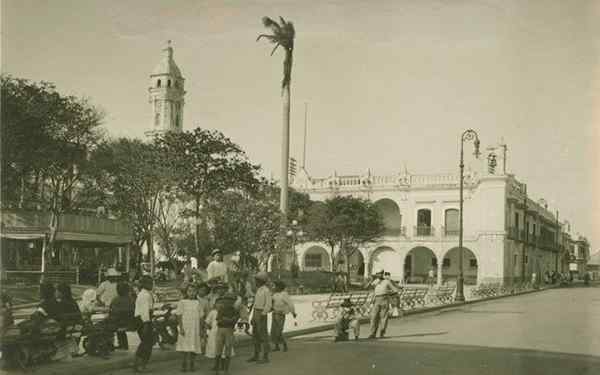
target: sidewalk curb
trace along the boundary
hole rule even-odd
[[[78,359],[68,364],[60,365],[55,368],[51,365],[44,369],[44,375],[81,375],[83,372],[86,375],[99,375],[107,372],[121,370],[132,367],[134,357],[130,354],[125,358],[116,359],[112,361],[108,360],[106,362],[85,364],[79,363]],[[546,288],[515,293],[468,301],[461,303],[454,303],[410,310],[405,312],[402,316],[418,315],[442,310],[455,308],[476,303],[492,301],[505,298],[518,296],[541,292],[557,288],[559,286],[552,286]],[[285,333],[284,337],[289,338],[327,331],[334,328],[335,323],[326,323],[318,326],[301,329],[294,331]],[[178,358],[178,353],[172,350],[164,351],[159,351],[155,349],[153,352],[150,364],[174,360]],[[252,341],[251,337],[244,336],[235,343],[239,347],[246,347],[251,345]],[[362,318],[358,321],[362,324],[370,322],[370,318]],[[391,319],[402,319],[400,317]]]

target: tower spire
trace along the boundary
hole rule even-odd
[[[173,52],[172,41],[168,40],[165,47],[162,50],[162,57],[150,75],[149,102],[152,107],[151,111],[152,115],[150,128],[145,134],[151,137],[158,133],[169,131],[181,131],[183,120],[184,94],[185,96],[184,84],[185,80],[173,58]]]

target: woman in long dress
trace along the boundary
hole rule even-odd
[[[204,317],[204,312],[199,302],[196,298],[196,291],[190,284],[183,289],[183,299],[179,301],[175,313],[178,318],[179,328],[179,334],[176,346],[176,351],[183,352],[183,356],[182,371],[194,371],[195,361],[195,355],[201,352],[201,322]]]

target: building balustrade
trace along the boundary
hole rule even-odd
[[[419,225],[414,227],[414,236],[417,237],[427,237],[434,236],[435,234],[434,227],[426,225]]]
[[[455,226],[450,227],[442,226],[442,232],[445,237],[450,237],[459,236],[459,232],[460,232],[459,228]]]

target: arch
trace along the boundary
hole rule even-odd
[[[350,269],[350,277],[355,278],[364,275],[365,263],[364,258],[360,250],[356,249],[351,255],[349,259]],[[336,256],[336,271],[342,272],[346,272],[347,268],[345,262],[345,257],[342,251],[339,251]]]
[[[369,275],[382,270],[389,272],[394,279],[402,279],[402,257],[394,249],[388,246],[380,246],[371,253],[369,259],[369,268],[368,266]]]
[[[418,246],[411,249],[406,255],[404,259],[404,279],[406,283],[425,283],[427,282],[430,270],[433,270],[437,274],[438,260],[433,250],[427,247]]]
[[[442,271],[442,278],[444,282],[456,282],[459,272],[459,247],[455,247],[448,250],[443,256]],[[463,268],[464,284],[468,284],[472,285],[477,284],[478,277],[479,263],[477,258],[474,252],[463,246]]]
[[[376,201],[373,205],[382,216],[385,228],[385,235],[398,235],[402,234],[402,216],[399,208],[395,201],[388,198],[384,198]]]
[[[157,81],[157,86],[155,87],[160,88],[161,86],[161,81],[159,78]]]
[[[304,270],[307,271],[321,270],[330,271],[331,267],[330,258],[329,253],[323,247],[319,246],[312,246],[306,250],[303,255],[302,264]]]

